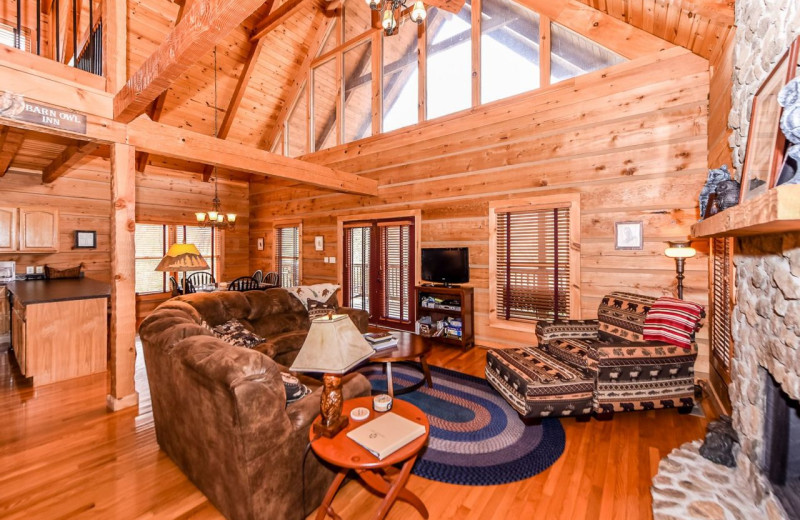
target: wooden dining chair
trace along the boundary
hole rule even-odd
[[[259,269],[260,270],[257,270],[253,273],[252,278],[256,280],[259,284],[263,282],[264,276],[263,271]]]
[[[170,283],[172,296],[178,296],[182,294],[184,294],[183,293],[178,282],[173,275],[169,277]]]
[[[229,291],[240,291],[240,292],[260,289],[260,285],[253,277],[249,276],[244,276],[236,279],[229,283],[228,288]]]
[[[280,287],[280,275],[276,272],[268,272],[264,277],[263,283],[269,287]]]
[[[214,276],[210,273],[206,272],[197,272],[189,275],[187,279],[195,288],[205,286],[212,285],[216,283]]]

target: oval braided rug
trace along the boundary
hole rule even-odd
[[[425,412],[430,422],[430,439],[413,469],[414,474],[431,480],[464,485],[493,485],[519,481],[535,475],[550,467],[562,454],[565,446],[565,433],[558,419],[544,419],[541,425],[525,426],[518,415],[494,389],[483,379],[438,367],[430,366],[434,388],[428,388],[426,384],[413,392],[397,397],[415,405]],[[395,390],[411,385],[420,379],[420,372],[408,366],[393,364],[392,371]],[[374,390],[386,392],[386,378],[382,364],[372,364],[358,370],[369,378]]]

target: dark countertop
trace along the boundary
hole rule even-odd
[[[47,280],[17,281],[8,283],[7,287],[23,305],[84,299],[105,298],[110,297],[110,284],[91,279],[81,278],[79,279]]]

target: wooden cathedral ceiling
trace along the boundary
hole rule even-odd
[[[248,69],[251,73],[247,87],[238,93],[238,110],[223,135],[228,139],[251,146],[267,148],[266,137],[272,134],[291,92],[296,92],[295,80],[301,75],[301,66],[308,63],[305,58],[321,27],[329,27],[326,18],[333,15],[326,0],[276,0],[271,12],[290,7],[288,14],[260,40],[262,46],[255,62]],[[585,4],[708,58],[722,45],[733,22],[733,2],[721,0],[579,0]],[[160,122],[210,135],[214,133],[213,55],[207,54],[173,83],[165,95],[159,118]],[[133,74],[158,46],[173,26],[182,6],[166,0],[129,0],[129,50],[128,73]],[[259,25],[269,13],[269,0],[218,44],[218,122],[222,123],[255,44],[251,37],[259,32]],[[348,5],[354,5],[369,17],[369,11],[362,0],[346,0]],[[550,0],[519,0],[523,5],[550,4]],[[156,164],[162,159],[150,158],[151,164]]]
[[[225,125],[221,136],[244,145],[264,148],[278,121],[286,112],[286,105],[297,88],[296,82],[308,60],[309,47],[318,44],[321,30],[330,26],[330,18],[339,0],[278,0],[267,0],[217,44],[218,73],[217,110],[218,125]],[[570,0],[582,3],[707,58],[712,57],[723,44],[733,23],[733,0]],[[166,125],[188,129],[209,136],[214,134],[214,89],[213,54],[207,53],[185,71],[180,76],[148,111],[151,117]],[[128,76],[134,74],[172,31],[184,5],[167,0],[128,0]],[[15,167],[38,170],[69,153],[81,143],[54,137],[33,139],[14,129],[0,130],[0,177],[6,171],[9,161]],[[145,163],[193,172],[210,172],[204,165],[163,157],[140,154],[140,170]],[[560,2],[551,0],[518,0],[522,4],[546,12]],[[356,7],[365,18],[370,12],[362,0],[345,0]],[[238,106],[234,118],[226,117],[229,106]],[[445,5],[451,0],[428,0],[427,4]],[[240,81],[243,74],[249,74],[247,83]],[[222,171],[223,175],[237,176],[237,173]],[[254,41],[253,36],[260,33],[262,37]]]

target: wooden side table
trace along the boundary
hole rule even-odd
[[[432,380],[426,357],[431,353],[431,343],[429,339],[409,332],[401,331],[391,331],[398,339],[397,347],[376,352],[370,359],[371,362],[386,363],[387,385],[388,395],[393,396],[408,393],[417,389],[427,382],[428,388],[433,388]],[[393,386],[392,363],[398,362],[418,362],[422,373],[422,379],[414,384],[395,392]]]
[[[381,414],[372,410],[372,397],[362,397],[343,402],[343,414],[349,415],[351,410],[357,407],[364,407],[370,410],[370,417],[364,421],[350,421],[348,426],[341,432],[331,438],[322,437],[314,439],[313,427],[309,434],[314,452],[322,459],[339,467],[340,470],[332,482],[316,515],[316,520],[324,520],[328,514],[335,519],[341,518],[332,510],[331,504],[335,495],[348,472],[352,468],[366,486],[384,497],[379,509],[372,518],[376,520],[384,519],[397,499],[403,500],[416,508],[424,518],[428,519],[428,512],[421,499],[405,487],[419,452],[427,441],[430,429],[428,420],[423,412],[412,404],[398,400],[394,400],[392,412],[425,426],[426,433],[382,460],[380,460],[347,436],[346,433],[376,418]],[[391,480],[385,475],[384,468],[402,463],[401,471]],[[314,422],[318,422],[322,419],[318,416]]]

